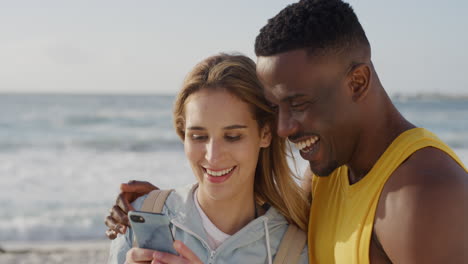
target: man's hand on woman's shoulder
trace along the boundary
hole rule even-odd
[[[117,198],[114,206],[109,210],[109,214],[105,220],[105,225],[109,228],[106,232],[106,236],[112,240],[116,238],[118,233],[125,234],[127,226],[129,226],[129,223],[127,215],[128,212],[134,210],[133,206],[130,204],[134,201],[139,197],[159,188],[146,181],[138,181],[132,180],[127,183],[123,183],[120,187],[121,191]]]

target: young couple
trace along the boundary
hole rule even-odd
[[[370,46],[363,29],[351,7],[339,0],[303,0],[284,9],[261,29],[255,44],[257,65],[244,56],[218,55],[202,61],[188,76],[176,100],[174,118],[176,130],[182,140],[197,183],[187,188],[177,189],[169,195],[163,210],[169,217],[176,241],[174,245],[180,255],[176,256],[144,249],[132,248],[132,235],[124,226],[128,224],[126,211],[140,208],[146,196],[135,198],[156,188],[152,185],[135,182],[123,186],[123,192],[106,221],[109,237],[113,238],[120,233],[112,243],[110,263],[187,263],[273,263],[286,230],[293,225],[308,233],[308,247],[297,258],[297,263],[429,263],[467,263],[468,237],[466,225],[468,221],[468,172],[452,150],[431,133],[408,122],[395,108],[381,84],[372,63]],[[296,145],[304,159],[309,161],[312,179],[306,177],[304,190],[298,186],[286,163],[286,138]],[[310,209],[307,197],[313,197]],[[311,188],[313,193],[304,196]]]

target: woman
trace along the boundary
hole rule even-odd
[[[286,142],[273,133],[275,121],[273,113],[263,98],[261,85],[256,75],[255,63],[245,56],[221,54],[206,59],[197,65],[187,77],[175,103],[174,112],[174,119],[176,131],[184,143],[185,153],[191,165],[197,184],[173,191],[167,199],[163,211],[171,220],[171,226],[176,240],[175,247],[179,252],[180,256],[169,255],[145,249],[131,249],[133,235],[131,231],[113,241],[111,248],[109,263],[122,263],[125,257],[127,263],[185,263],[186,259],[208,263],[271,263],[290,222],[305,231],[307,227],[308,203],[303,191],[295,182],[286,160]],[[305,247],[298,263],[308,263],[307,251]],[[138,210],[146,196],[142,196],[133,203],[134,208]]]

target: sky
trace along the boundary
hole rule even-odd
[[[255,60],[254,41],[261,27],[284,7],[296,1],[264,0],[209,1],[107,0],[40,0],[0,0],[0,93],[119,93],[128,94],[141,93],[174,94],[178,91],[186,74],[199,61],[218,52],[241,52]],[[412,94],[421,93],[468,94],[468,15],[468,1],[458,0],[443,1],[365,0],[349,0],[366,32],[372,46],[372,59],[383,85],[390,94],[401,93]]]

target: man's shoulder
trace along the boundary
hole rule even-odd
[[[394,260],[410,261],[425,260],[424,250],[418,251],[414,247],[438,250],[436,246],[445,241],[445,246],[452,247],[454,255],[460,250],[454,245],[455,241],[462,242],[466,240],[460,235],[463,231],[463,223],[467,218],[467,207],[463,204],[468,198],[468,172],[444,151],[431,147],[427,147],[417,151],[398,167],[387,181],[381,194],[375,218],[374,232],[382,243],[388,255]],[[439,253],[453,252],[448,249],[439,248]],[[434,259],[440,257],[437,252],[433,252]],[[404,249],[410,247],[414,250]],[[427,252],[426,256],[432,256]]]
[[[412,189],[417,190],[424,193],[426,191],[449,189],[455,185],[464,184],[468,183],[468,172],[448,154],[442,150],[432,147],[426,147],[415,152],[394,171],[385,185],[384,191],[398,190],[411,192]]]
[[[391,206],[395,209],[399,209],[395,213],[401,213],[401,210],[409,210],[410,206],[415,206],[419,211],[424,209],[431,210],[442,209],[448,203],[457,202],[457,199],[467,195],[468,181],[468,172],[451,157],[443,151],[432,147],[426,147],[415,152],[404,162],[396,169],[386,183],[382,192],[380,202]]]

